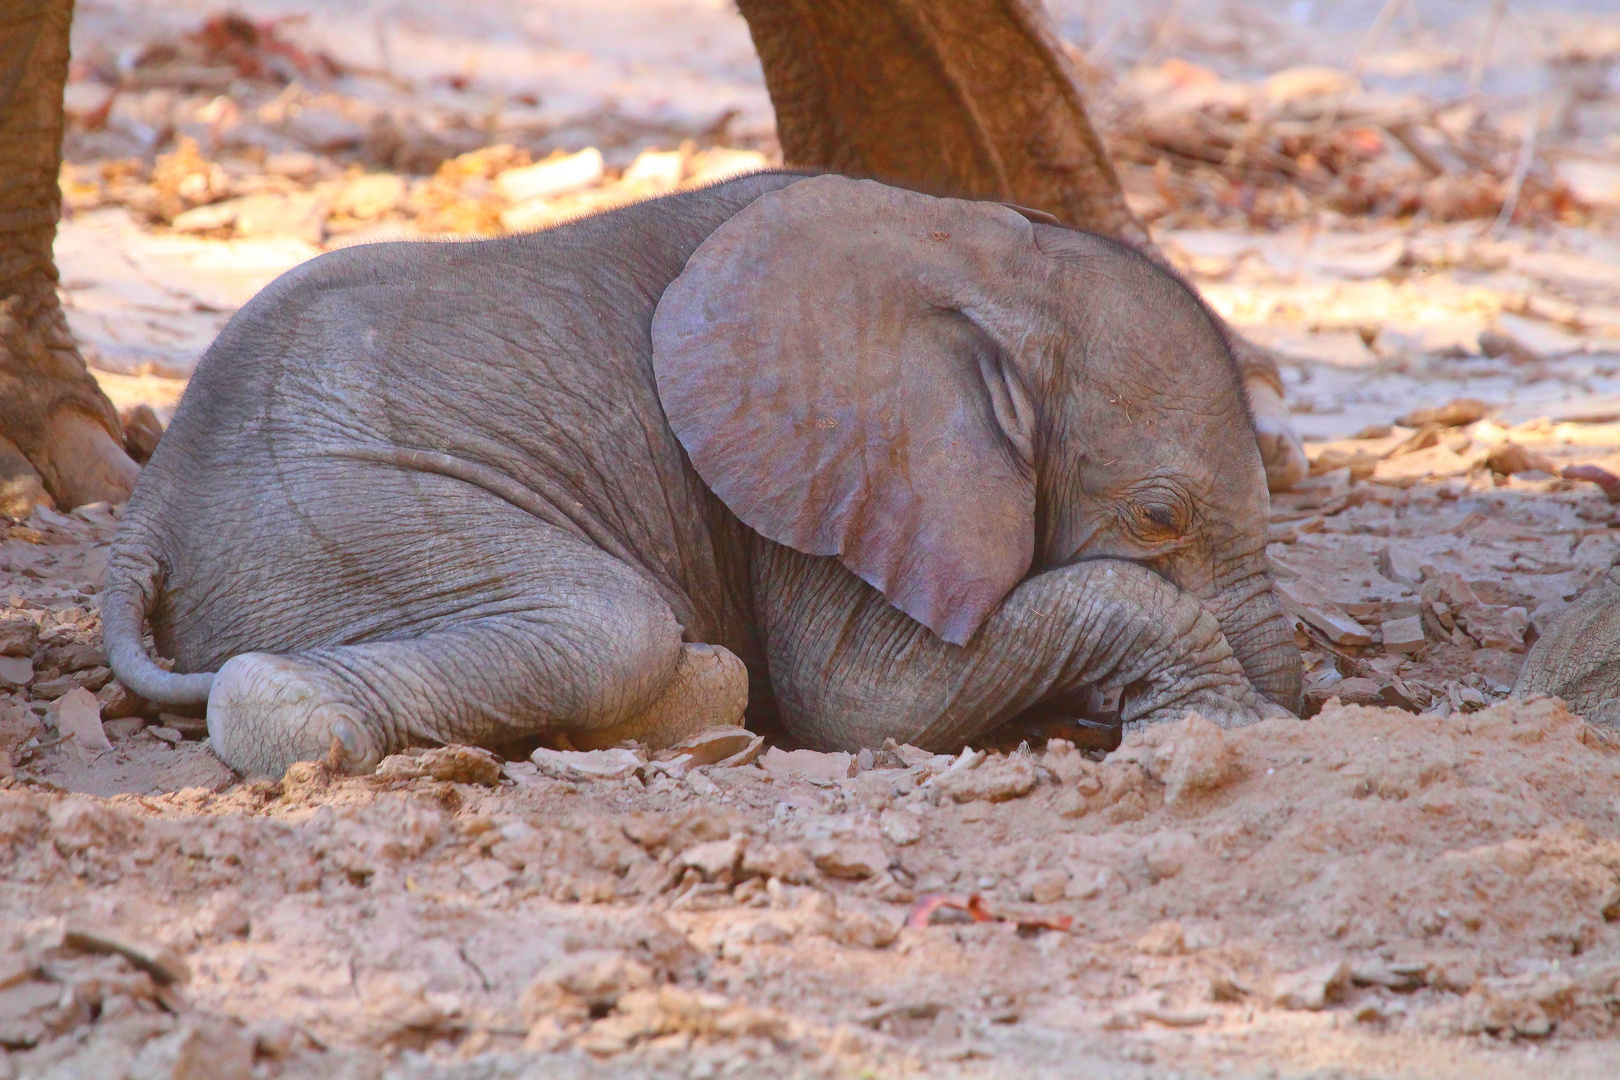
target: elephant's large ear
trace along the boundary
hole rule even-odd
[[[1009,357],[1028,346],[1035,311],[1008,298],[1037,295],[1053,264],[1036,250],[1030,225],[1014,211],[996,204],[948,200],[835,176],[820,176],[762,196],[710,235],[663,295],[652,324],[656,378],[666,415],[701,478],[742,521],[768,538],[807,553],[835,556],[900,608],[949,642],[964,644],[1031,566],[1034,531],[1033,415],[1027,392]]]

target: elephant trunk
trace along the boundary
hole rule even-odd
[[[1286,616],[1277,597],[1269,574],[1262,570],[1248,573],[1236,581],[1223,584],[1216,594],[1205,602],[1217,619],[1228,642],[1254,686],[1270,700],[1298,714],[1302,704],[1302,665],[1291,622]]]

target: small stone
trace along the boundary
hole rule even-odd
[[[339,113],[326,109],[303,109],[289,119],[287,125],[288,133],[314,151],[328,154],[358,146],[365,136],[365,131],[360,125]]]
[[[768,162],[764,154],[755,150],[741,150],[718,147],[692,156],[687,167],[688,175],[684,185],[688,187],[697,187],[749,172],[758,171],[767,167]]]
[[[194,207],[176,215],[170,223],[171,230],[182,233],[207,232],[229,227],[237,220],[242,200],[233,199]]]
[[[816,865],[822,872],[832,877],[855,879],[869,878],[889,869],[890,859],[881,843],[875,840],[834,836],[813,841],[810,846],[810,854]]]
[[[43,739],[45,733],[43,726],[33,712],[25,708],[0,706],[0,754],[11,754],[32,738]]]
[[[494,178],[494,189],[501,197],[514,204],[561,194],[593,185],[602,179],[606,167],[600,151],[593,147],[574,154],[504,171]]]
[[[55,725],[62,737],[72,736],[74,749],[83,757],[94,757],[97,753],[111,749],[111,744],[102,726],[99,703],[91,692],[82,688],[76,688],[61,696],[50,709],[55,715]]]
[[[1485,466],[1495,473],[1502,475],[1510,475],[1538,471],[1556,475],[1559,466],[1547,456],[1529,450],[1508,440],[1492,448],[1484,461]]]
[[[1295,972],[1279,976],[1273,984],[1271,994],[1273,1003],[1284,1009],[1318,1011],[1342,997],[1351,980],[1352,972],[1349,964],[1342,960],[1317,965]]]
[[[900,810],[886,809],[879,815],[879,827],[883,835],[898,846],[907,846],[917,842],[922,836],[922,821],[917,815]]]
[[[1485,402],[1470,398],[1457,398],[1441,406],[1414,410],[1397,419],[1396,423],[1403,427],[1420,428],[1427,424],[1437,424],[1443,427],[1458,427],[1468,425],[1484,418],[1492,410]]]
[[[1166,785],[1165,800],[1168,805],[1178,804],[1194,793],[1213,791],[1232,779],[1233,769],[1225,735],[1217,725],[1195,712],[1176,722],[1156,724],[1129,735],[1107,760],[1111,763],[1136,762],[1150,776]]]
[[[745,876],[771,877],[790,884],[805,884],[815,880],[816,874],[814,862],[806,851],[797,845],[766,843],[748,845],[743,852],[740,867]]]
[[[103,720],[119,720],[133,716],[140,711],[145,703],[139,696],[116,680],[109,680],[97,693],[97,698],[100,703]]]
[[[688,155],[680,151],[658,151],[649,149],[642,151],[622,175],[622,182],[658,192],[671,191],[679,184]]]
[[[822,753],[805,749],[785,751],[773,746],[760,757],[760,764],[777,779],[830,782],[846,779],[857,774],[853,755],[844,752]]]
[[[589,751],[561,751],[539,748],[530,757],[542,774],[557,779],[575,781],[621,780],[633,775],[644,765],[641,756],[631,750],[619,748]]]
[[[1415,615],[1386,621],[1381,624],[1382,645],[1387,654],[1402,654],[1415,652],[1423,647],[1425,640],[1421,615]]]
[[[258,1056],[273,1059],[282,1059],[291,1056],[303,1043],[303,1034],[297,1026],[280,1017],[270,1016],[261,1018],[250,1026],[249,1031],[254,1041],[255,1051]]]
[[[763,746],[763,738],[741,727],[723,726],[708,729],[685,738],[658,753],[655,759],[665,761],[684,756],[692,757],[687,767],[721,764],[729,766],[746,764],[747,751],[754,750],[756,755]]]
[[[1058,738],[1048,739],[1045,755],[1042,760],[1042,766],[1062,784],[1072,784],[1090,770],[1091,762],[1082,755],[1071,741]]]
[[[1160,956],[1180,955],[1187,951],[1183,926],[1178,921],[1165,921],[1156,924],[1136,942],[1136,948],[1147,955]]]
[[[1065,890],[1065,898],[1071,900],[1090,900],[1109,890],[1111,886],[1124,884],[1123,880],[1117,872],[1107,867],[1089,863],[1076,863],[1069,866],[1069,880]]]
[[[72,673],[72,677],[81,686],[93,692],[98,691],[110,681],[112,677],[111,669],[104,666],[99,666]]]
[[[231,1023],[219,1020],[199,1018],[188,1022],[181,1035],[172,1074],[174,1080],[249,1080],[252,1074],[255,1041],[245,1030]]]
[[[34,674],[32,661],[29,657],[9,656],[0,656],[0,686],[20,689],[28,686],[32,681]]]
[[[264,162],[264,170],[268,174],[303,180],[314,178],[321,171],[321,159],[315,155],[304,151],[286,151],[267,155]]]
[[[89,644],[75,643],[52,651],[52,658],[64,671],[75,672],[97,667],[107,666],[107,658],[100,648]]]
[[[738,837],[696,844],[681,853],[678,860],[681,866],[696,869],[706,881],[730,881],[742,856],[742,844]]]
[[[109,930],[70,923],[63,929],[62,944],[66,948],[97,955],[119,955],[147,974],[161,986],[187,982],[190,977],[190,970],[183,956],[167,947],[154,947],[138,943],[123,935]]]
[[[462,875],[474,892],[481,895],[488,893],[510,881],[516,874],[508,865],[492,858],[485,858],[476,860],[462,868]]]
[[[103,730],[110,739],[121,740],[128,738],[144,728],[146,721],[142,717],[135,716],[103,721]]]
[[[335,196],[332,206],[333,211],[361,220],[370,220],[379,218],[403,206],[407,196],[407,187],[403,177],[386,172],[358,177],[348,182]]]
[[[1037,903],[1053,903],[1063,898],[1069,883],[1069,876],[1065,871],[1058,869],[1033,870],[1020,878],[1020,893],[1024,898]]]
[[[1284,608],[1288,613],[1318,629],[1333,643],[1342,646],[1358,646],[1371,643],[1371,631],[1351,617],[1335,604],[1302,581],[1277,581],[1275,588]]]
[[[1498,340],[1509,343],[1513,346],[1506,350],[1511,358],[1516,359],[1527,356],[1533,359],[1549,360],[1584,351],[1586,347],[1586,340],[1543,321],[1506,312],[1498,312],[1493,329]]]
[[[1141,849],[1142,864],[1150,881],[1154,883],[1178,876],[1190,861],[1195,858],[1199,850],[1198,844],[1186,833],[1177,831],[1158,832],[1144,842]]]
[[[21,618],[0,619],[0,657],[12,657],[31,658],[37,650],[39,639],[39,627],[33,620]]]
[[[616,950],[585,949],[550,962],[536,976],[523,995],[522,1008],[528,1016],[535,1018],[564,1009],[576,1002],[589,1008],[612,1009],[625,994],[653,987],[657,981],[653,973],[645,964]]]
[[[172,744],[177,744],[183,740],[184,736],[178,731],[170,727],[157,725],[147,729],[148,733],[162,741]]]
[[[54,700],[73,690],[82,688],[80,677],[73,675],[64,674],[45,680],[34,682],[30,688],[31,695],[37,700]]]
[[[1333,685],[1331,693],[1345,704],[1375,705],[1380,703],[1381,688],[1378,683],[1370,679],[1359,677],[1354,677],[1341,680]]]
[[[420,762],[419,751],[408,751],[404,753],[388,755],[379,762],[374,773],[378,779],[393,781],[404,781],[426,777],[427,772]]]
[[[1529,614],[1525,607],[1482,605],[1467,609],[1459,613],[1464,630],[1483,648],[1499,649],[1509,652],[1521,652],[1525,650],[1524,636],[1530,624]]]
[[[660,760],[656,759],[648,763],[649,778],[655,774],[662,774],[679,781],[694,765],[694,757],[690,754],[682,754],[670,760]]]
[[[895,797],[895,793],[887,771],[868,770],[858,774],[850,786],[857,799],[864,805],[875,812],[880,812],[893,804]]]
[[[208,735],[206,718],[163,712],[158,715],[161,724],[178,732],[184,737],[198,739],[206,738]]]
[[[319,244],[324,236],[324,224],[327,208],[323,199],[309,194],[290,194],[258,193],[236,200],[235,230],[241,236],[290,236],[312,244]]]
[[[428,776],[437,781],[496,786],[501,776],[501,762],[494,754],[481,748],[462,745],[452,745],[429,749],[420,754],[418,760]]]
[[[1149,773],[1166,784],[1166,804],[1178,805],[1190,794],[1215,790],[1228,782],[1232,775],[1232,766],[1225,735],[1217,725],[1196,713],[1190,713],[1183,720],[1160,728],[1161,748],[1169,750],[1167,764]]]
[[[1035,765],[1027,753],[1007,756],[995,755],[982,758],[972,765],[952,768],[934,779],[936,787],[959,803],[975,801],[1000,802],[1023,796],[1033,789],[1039,777]]]

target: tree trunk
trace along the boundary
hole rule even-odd
[[[787,162],[904,181],[939,194],[1010,201],[1048,212],[1072,226],[1148,244],[1148,230],[1126,205],[1116,173],[1088,119],[1072,64],[1055,40],[1043,14],[1021,0],[739,0],[750,26],[776,111],[778,134]]]
[[[776,114],[778,134],[786,163],[882,179],[937,194],[1001,200],[1048,212],[1067,225],[1127,240],[1157,256],[1145,224],[1128,208],[1115,170],[1086,114],[1076,70],[1059,43],[1038,0],[738,0],[758,51]],[[1243,372],[1271,485],[1281,491],[1303,475],[1306,460],[1281,401],[1282,383],[1272,356],[1232,333],[1233,350]]]
[[[115,410],[89,374],[65,322],[56,292],[57,274],[51,253],[60,209],[59,173],[64,125],[63,94],[67,73],[72,0],[9,0],[0,11],[0,514],[24,516],[35,502],[49,502],[39,484],[63,507],[100,499],[119,500],[127,497],[138,470],[122,449],[122,431]]]

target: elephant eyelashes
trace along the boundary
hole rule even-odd
[[[1147,504],[1137,503],[1132,505],[1125,516],[1127,527],[1139,539],[1147,543],[1163,543],[1181,538],[1186,532],[1186,526],[1182,515],[1174,507],[1162,504]]]

